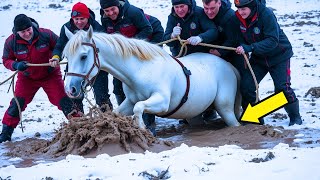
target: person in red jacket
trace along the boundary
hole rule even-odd
[[[33,19],[28,17],[24,14],[20,14],[15,17],[14,22],[13,34],[10,35],[5,41],[3,53],[3,65],[8,69],[14,71],[19,70],[14,93],[17,99],[22,112],[32,100],[36,93],[42,87],[48,97],[50,102],[63,112],[66,117],[70,117],[69,114],[75,116],[79,116],[79,114],[73,110],[76,109],[71,100],[66,94],[64,90],[64,85],[59,65],[58,67],[43,66],[29,67],[27,63],[38,64],[48,63],[52,55],[52,52],[56,44],[58,36],[49,29],[39,28],[37,22]],[[11,141],[11,137],[15,128],[18,124],[20,120],[18,106],[14,98],[12,99],[9,107],[5,113],[2,122],[2,132],[0,135],[0,143],[7,141]]]

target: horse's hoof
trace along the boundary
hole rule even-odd
[[[142,129],[146,129],[146,127],[142,119],[140,121],[140,118],[136,116],[135,117],[134,115],[133,120],[134,125],[135,125]]]

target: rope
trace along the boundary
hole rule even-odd
[[[157,45],[161,45],[169,43],[177,40],[180,42],[181,46],[181,47],[179,54],[175,57],[181,57],[181,56],[183,52],[183,56],[185,56],[187,52],[187,44],[188,44],[187,40],[182,40],[179,35],[177,38],[173,38],[156,44]],[[12,89],[15,101],[16,102],[18,107],[20,120],[22,132],[23,132],[22,118],[21,109],[20,105],[17,98],[14,93],[14,78],[18,71],[17,71],[14,73],[8,78],[4,81],[0,83],[0,85],[2,85],[11,79],[12,79]],[[259,86],[257,82],[256,78],[249,61],[248,58],[245,53],[243,55],[246,62],[249,68],[251,74],[254,80],[255,85],[256,89],[256,102],[260,101],[259,100]],[[222,46],[217,45],[202,43],[197,44],[199,45],[209,47],[222,49],[235,51],[236,49],[237,48]],[[38,64],[27,63],[28,66],[37,67],[46,66],[50,66],[50,63],[46,63]],[[87,92],[83,92],[85,93],[85,98],[92,107],[94,107],[94,106],[88,98],[87,96]],[[67,62],[59,62],[59,64],[67,64]]]
[[[249,69],[254,81],[256,89],[256,98],[255,102],[256,104],[259,100],[259,85],[257,81],[256,77],[251,66],[248,58],[246,54],[244,52],[243,54],[244,58]]]
[[[181,47],[179,54],[175,57],[181,57],[182,52],[185,51],[183,56],[185,56],[187,52],[187,47],[186,45],[188,44],[187,40],[182,40],[179,35],[177,38],[173,38],[163,42],[157,43],[157,45],[161,45],[178,40],[180,42],[181,46]],[[241,55],[243,55],[246,63],[249,69],[254,81],[256,89],[256,98],[255,102],[257,103],[259,100],[259,85],[256,79],[256,77],[253,71],[250,63],[248,58],[246,54],[245,53]],[[210,44],[204,43],[199,43],[198,45],[204,46],[207,47],[222,49],[234,51],[237,49],[233,47],[229,47],[223,46]]]
[[[12,86],[10,87],[12,87],[12,91],[13,93],[14,99],[17,105],[19,113],[20,123],[22,132],[24,132],[24,130],[22,122],[22,116],[20,104],[17,98],[17,96],[16,98],[14,91],[15,93],[14,88],[14,80],[15,76],[12,77],[12,83],[11,81]]]
[[[15,97],[14,84],[14,80],[15,76],[18,72],[19,71],[15,71],[11,76],[2,82],[1,81],[0,86],[2,85],[11,79],[11,81],[10,85],[12,85],[11,87],[13,94],[13,98],[15,101],[17,105],[19,113],[20,123],[22,132],[24,132],[24,128],[22,122],[22,113],[21,109],[20,104],[16,96]],[[28,66],[35,66],[33,67],[40,66],[50,66],[50,64],[49,63],[37,64],[27,63]],[[59,62],[59,64],[67,64],[67,62]]]
[[[0,87],[2,85],[11,79],[15,77],[14,76],[19,72],[17,71],[15,71],[11,76],[4,81],[0,83]]]
[[[27,67],[28,66],[36,67],[41,66],[39,67],[44,66],[50,66],[50,63],[46,63],[38,64],[27,63]],[[67,62],[59,62],[59,64],[67,64]]]

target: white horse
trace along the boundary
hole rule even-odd
[[[93,32],[91,27],[87,32],[81,30],[73,35],[69,30],[65,28],[69,40],[63,52],[68,61],[68,71],[65,82],[66,84],[65,89],[70,98],[81,97],[83,94],[82,90],[93,81],[99,70],[106,71],[118,79],[123,82],[123,88],[126,98],[113,112],[124,115],[133,115],[138,124],[141,128],[145,128],[142,116],[143,112],[157,115],[161,117],[169,114],[168,118],[181,119],[188,119],[196,116],[203,112],[209,108],[214,108],[226,123],[228,126],[239,126],[236,115],[239,119],[241,98],[238,88],[239,82],[239,75],[237,71],[231,64],[220,58],[210,54],[202,53],[194,53],[181,58],[179,63],[160,47],[142,40],[130,39],[120,35]]]

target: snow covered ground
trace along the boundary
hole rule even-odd
[[[320,180],[320,148],[294,148],[284,144],[280,144],[272,149],[245,150],[233,145],[227,145],[215,148],[205,148],[182,146],[169,151],[158,153],[133,154],[133,153],[111,157],[105,153],[95,158],[84,158],[80,156],[70,155],[64,160],[55,163],[43,162],[30,168],[17,168],[12,165],[2,167],[0,158],[0,179],[45,179],[50,177],[56,179],[152,179],[152,175],[159,178],[163,173],[163,179],[213,179],[298,179]],[[291,59],[292,85],[300,101],[301,114],[304,120],[303,125],[288,127],[288,120],[274,120],[271,115],[265,118],[267,124],[285,127],[287,129],[320,128],[320,116],[319,99],[310,96],[304,97],[306,92],[312,87],[319,86],[320,78],[319,70],[320,62],[319,52],[320,46],[319,38],[320,28],[320,0],[267,0],[267,6],[273,8],[283,29],[293,45],[295,56]],[[71,7],[78,1],[68,2],[61,2],[61,0],[28,0],[24,1],[10,0],[1,0],[0,5],[0,21],[2,25],[0,33],[0,49],[2,50],[5,39],[10,35],[14,17],[20,13],[24,13],[38,21],[41,27],[52,29],[55,33],[59,34],[60,26],[69,20]],[[39,91],[32,102],[23,113],[24,134],[18,127],[14,132],[12,141],[18,141],[28,137],[34,137],[35,132],[41,132],[41,138],[52,138],[54,130],[60,127],[60,123],[65,121],[63,114],[48,102],[47,98],[43,91]],[[171,0],[130,0],[130,3],[142,8],[148,13],[159,18],[164,27],[171,7]],[[1,117],[7,108],[12,97],[11,91],[7,92],[10,83],[0,86],[0,111]],[[272,94],[273,86],[272,79],[268,75],[260,85],[260,95],[262,99]],[[83,0],[96,14],[96,19],[99,20],[99,1],[93,0]],[[13,73],[1,65],[0,70],[1,82]],[[4,146],[0,144],[0,156],[5,150]],[[52,4],[61,5],[61,8],[50,8]],[[299,141],[303,134],[298,134],[295,141]],[[17,158],[12,158],[12,163],[20,160]],[[198,5],[202,6],[201,1],[197,0]],[[284,109],[277,111],[284,114]],[[177,123],[173,120],[168,123]],[[111,100],[115,102],[114,95]]]

